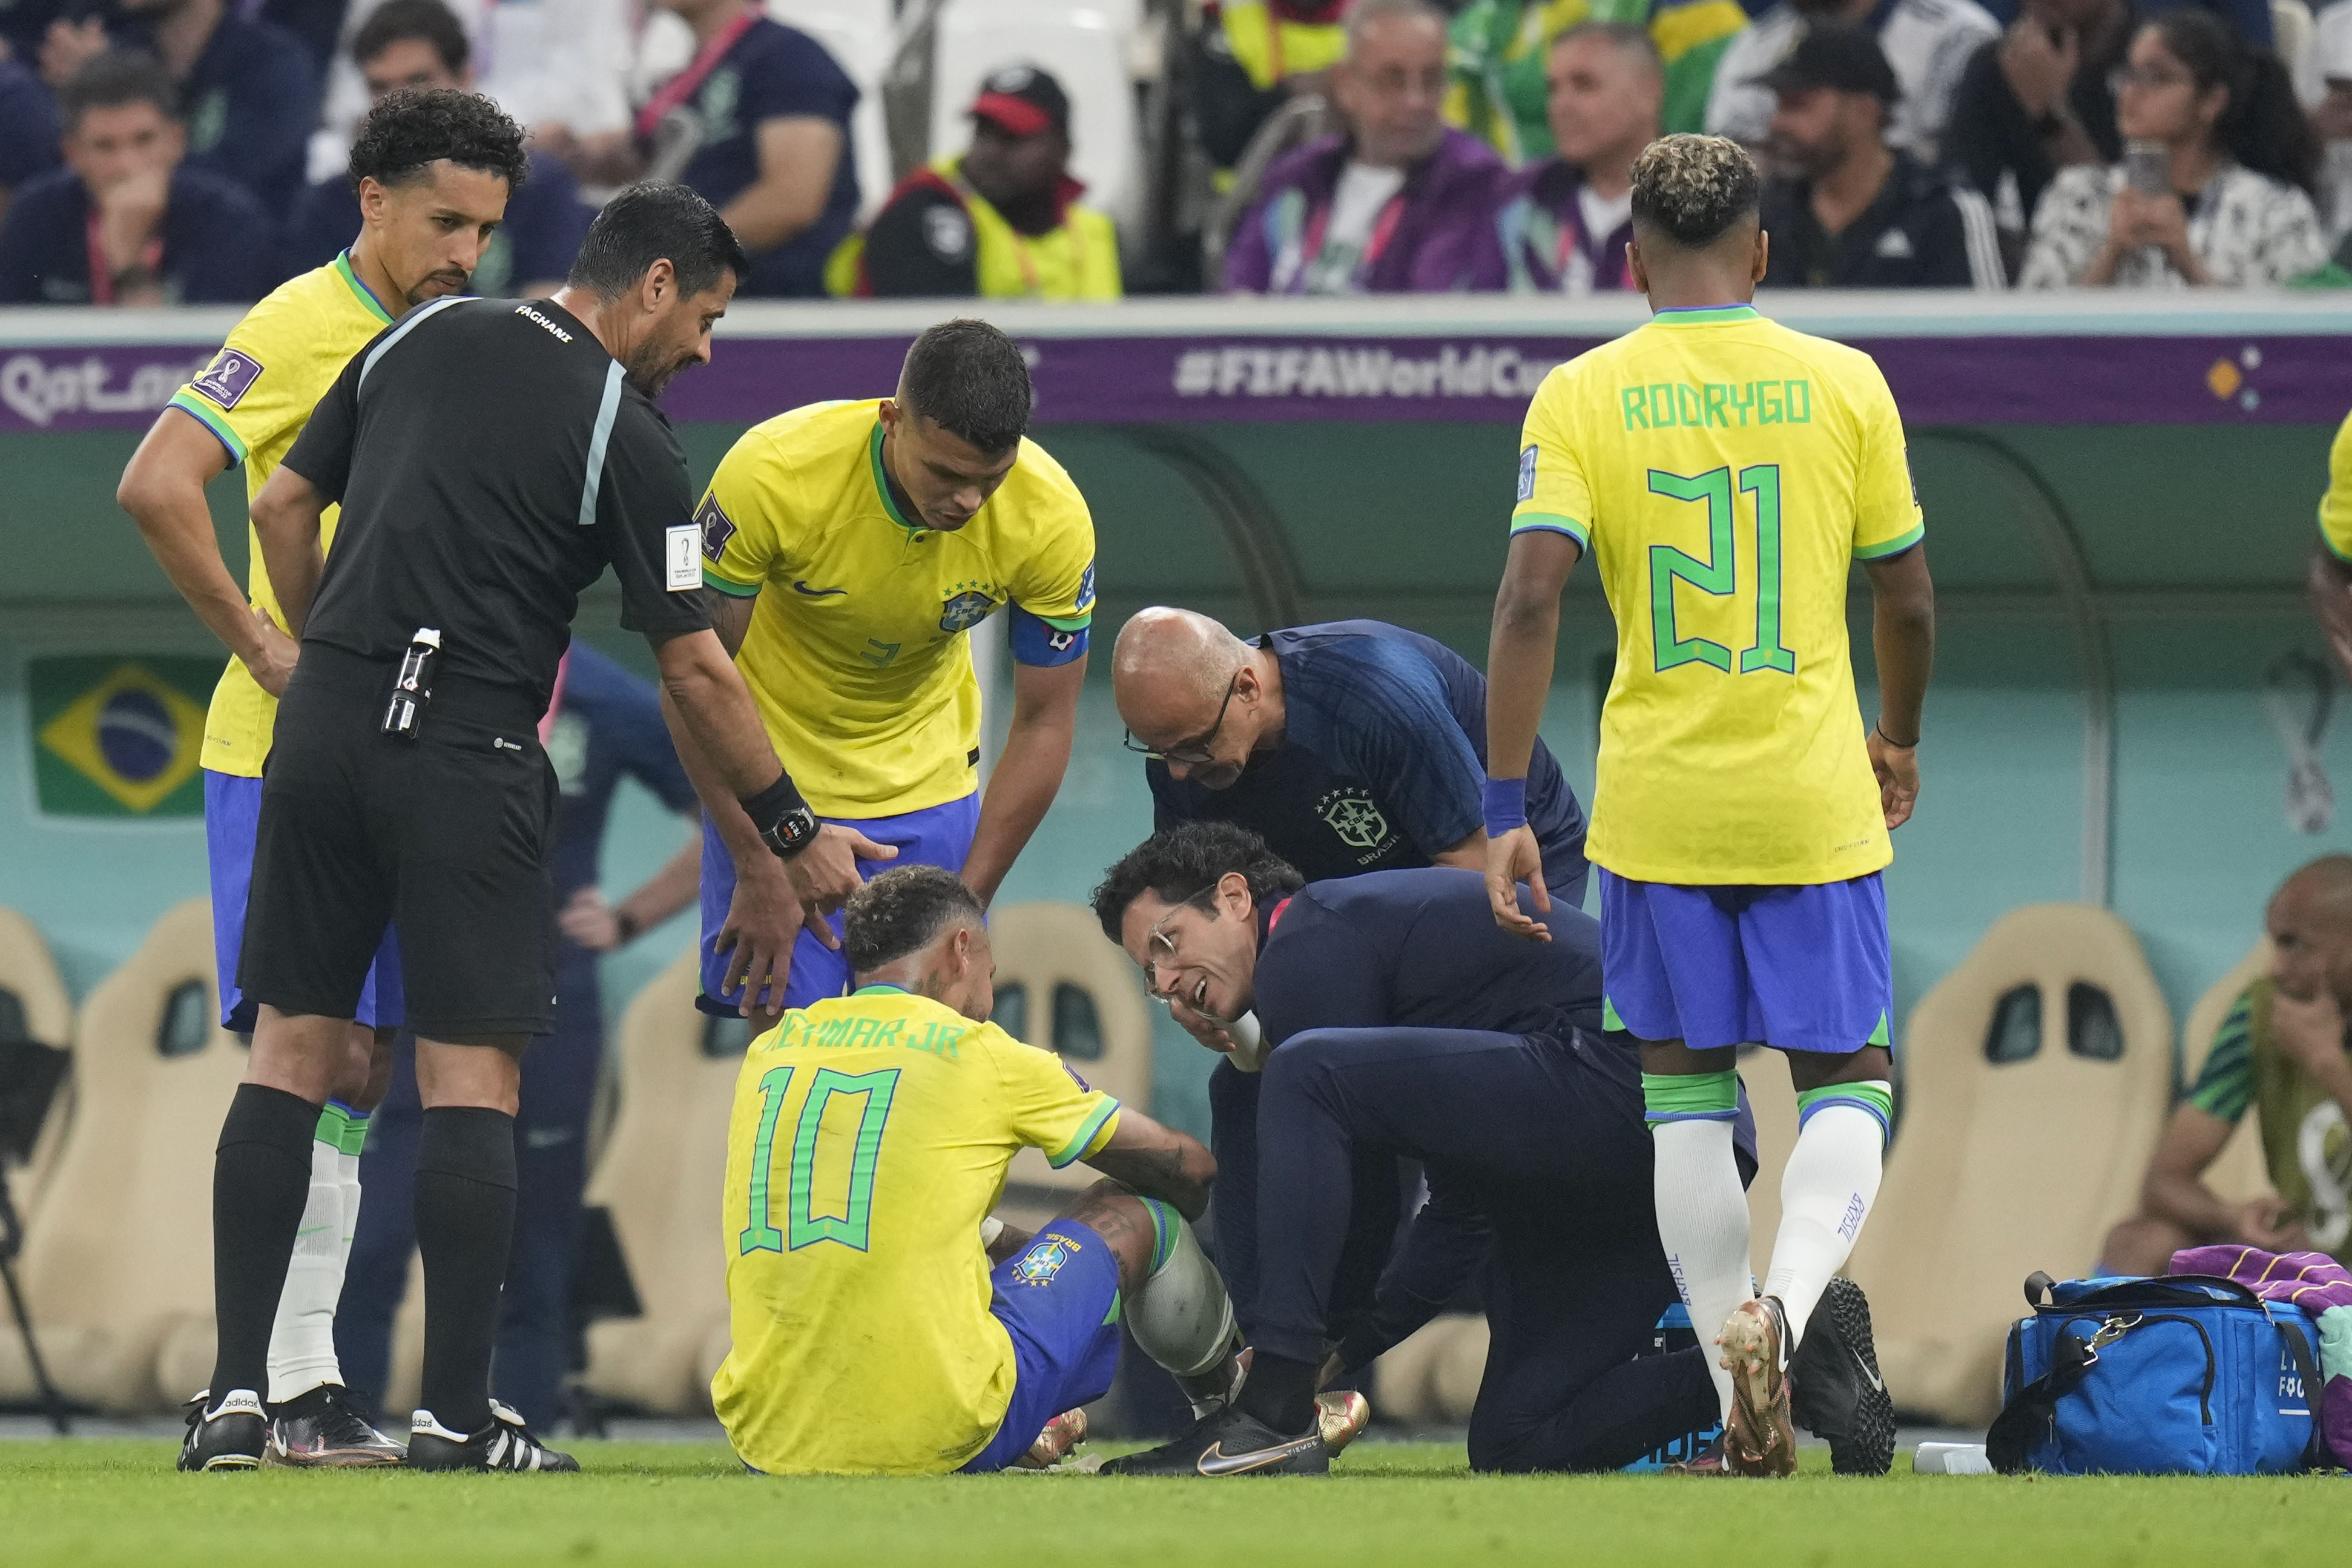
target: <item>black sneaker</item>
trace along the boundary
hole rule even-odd
[[[1835,1474],[1883,1476],[1891,1468],[1895,1443],[1895,1410],[1876,1362],[1869,1305],[1862,1289],[1844,1278],[1833,1278],[1815,1307],[1790,1370],[1792,1418],[1829,1444]]]
[[[415,1411],[407,1458],[410,1468],[432,1471],[541,1471],[576,1472],[581,1468],[572,1457],[549,1449],[531,1434],[518,1413],[494,1400],[489,1403],[493,1420],[471,1435],[457,1433],[442,1426],[426,1409]]]
[[[177,1460],[178,1470],[191,1472],[249,1470],[260,1468],[268,1441],[268,1423],[259,1395],[251,1390],[233,1390],[215,1405],[209,1405],[210,1389],[198,1392],[184,1406],[188,1429]]]
[[[1241,1410],[1227,1408],[1201,1420],[1184,1435],[1156,1448],[1110,1460],[1102,1467],[1105,1474],[1219,1477],[1255,1475],[1327,1474],[1332,1457],[1319,1423],[1302,1435],[1278,1433]]]
[[[348,1390],[340,1384],[327,1383],[274,1407],[264,1459],[268,1465],[301,1468],[373,1468],[401,1465],[406,1458],[402,1447],[373,1426],[356,1411]]]

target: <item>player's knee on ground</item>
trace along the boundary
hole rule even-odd
[[[2123,1221],[2108,1233],[2099,1254],[2098,1272],[2109,1275],[2152,1276],[2167,1273],[2174,1252],[2196,1245],[2196,1238],[2177,1224],[2158,1216],[2140,1215]]]

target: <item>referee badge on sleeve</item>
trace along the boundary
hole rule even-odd
[[[1517,494],[1517,500],[1523,503],[1531,500],[1535,496],[1539,447],[1530,443],[1521,450],[1519,458]]]
[[[670,594],[693,591],[703,586],[699,556],[700,530],[691,522],[667,528],[665,531],[667,572],[666,587]]]

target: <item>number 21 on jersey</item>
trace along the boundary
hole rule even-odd
[[[893,1068],[860,1074],[816,1068],[791,1135],[782,1230],[776,1226],[772,1207],[772,1177],[780,1118],[796,1068],[786,1066],[770,1069],[758,1083],[763,1101],[750,1161],[748,1223],[739,1236],[739,1253],[794,1251],[822,1242],[833,1242],[867,1251],[873,1194],[882,1139],[900,1069]],[[822,1128],[832,1100],[863,1096],[864,1103],[848,1142],[845,1202],[841,1213],[814,1213]],[[828,1193],[842,1191],[837,1165],[824,1186]],[[826,1152],[828,1166],[839,1159],[839,1136]],[[835,1115],[837,1129],[846,1117],[846,1106]]]
[[[1690,477],[1651,468],[1646,478],[1649,493],[1675,501],[1706,506],[1710,549],[1705,561],[1670,545],[1649,546],[1654,669],[1662,671],[1690,663],[1705,663],[1728,674],[1734,669],[1732,650],[1708,638],[1677,635],[1674,595],[1678,582],[1717,597],[1737,594],[1743,564],[1737,540],[1734,472],[1727,466]],[[1742,467],[1735,478],[1738,493],[1754,498],[1756,547],[1752,562],[1756,610],[1753,641],[1738,654],[1738,673],[1795,673],[1795,655],[1781,643],[1781,484],[1778,464]]]

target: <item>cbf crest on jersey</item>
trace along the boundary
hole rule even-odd
[[[1360,850],[1373,851],[1383,847],[1391,836],[1390,825],[1375,802],[1361,788],[1347,787],[1328,792],[1318,804],[1318,812],[1344,844]]]
[[[199,768],[207,702],[220,667],[211,658],[97,657],[36,658],[27,666],[37,806],[46,815],[114,818],[202,816],[203,794]]]
[[[959,584],[953,593],[944,601],[940,623],[940,630],[950,634],[963,632],[980,625],[997,606],[997,602],[981,584]]]
[[[1057,1236],[1048,1236],[1034,1242],[1013,1266],[1013,1277],[1021,1284],[1041,1288],[1050,1284],[1063,1268],[1080,1250],[1077,1243]]]

